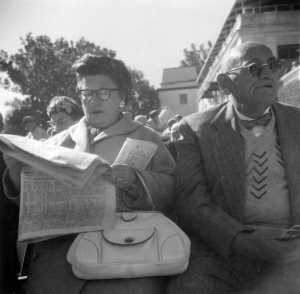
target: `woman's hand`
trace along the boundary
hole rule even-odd
[[[123,189],[130,189],[132,188],[134,183],[136,182],[137,178],[136,174],[133,168],[127,165],[114,165],[102,175],[103,178],[117,187]]]

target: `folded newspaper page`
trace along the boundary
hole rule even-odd
[[[155,143],[147,141],[127,138],[122,147],[113,165],[120,164],[126,164],[139,170],[145,170],[150,161],[158,147]]]
[[[102,179],[101,174],[110,167],[109,163],[99,156],[44,142],[30,139],[21,136],[0,134],[0,150],[25,164],[22,170],[21,179],[20,216],[19,220],[18,241],[35,242],[61,235],[112,228],[114,224],[116,207],[116,194],[115,187]]]
[[[0,150],[6,153],[10,156],[28,165],[36,168],[56,178],[72,187],[83,188],[87,181],[96,169],[97,167],[97,173],[101,174],[110,167],[109,163],[97,155],[79,151],[64,147],[52,144],[48,142],[29,139],[23,136],[0,134]]]
[[[114,225],[116,206],[116,197],[115,186],[103,180],[98,173],[91,176],[84,188],[81,190],[75,187],[71,188],[60,181],[34,168],[28,167],[22,168],[21,181],[21,193],[20,212],[18,238],[19,242],[26,240],[26,243],[35,242],[58,236],[67,234],[108,229],[112,229]]]

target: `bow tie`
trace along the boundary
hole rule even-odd
[[[92,126],[88,126],[88,140],[89,142],[93,140],[101,131],[101,130],[97,128]]]
[[[266,127],[271,119],[272,118],[272,114],[271,113],[267,113],[263,115],[254,120],[240,120],[241,124],[246,128],[249,130],[253,129],[256,126],[261,126]]]

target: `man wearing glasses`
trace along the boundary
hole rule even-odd
[[[262,43],[250,42],[237,46],[227,53],[222,69],[222,73],[218,75],[217,81],[222,92],[229,97],[229,102],[216,106],[202,113],[197,113],[184,118],[178,127],[182,137],[178,142],[179,159],[175,179],[175,189],[178,199],[178,212],[181,225],[190,235],[192,242],[192,251],[189,269],[180,276],[174,278],[170,281],[169,288],[170,293],[300,293],[300,240],[296,226],[287,234],[287,229],[300,223],[300,109],[276,102],[279,76],[282,69],[282,62],[274,57],[270,49]]]

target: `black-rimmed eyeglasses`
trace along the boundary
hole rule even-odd
[[[98,99],[103,100],[101,101],[106,101],[110,98],[110,94],[112,91],[116,91],[120,90],[118,88],[112,89],[100,88],[102,89],[94,90],[87,90],[76,89],[77,92],[80,98],[84,101],[91,101],[94,94],[95,93]]]
[[[268,66],[272,73],[275,74],[279,73],[281,70],[283,66],[282,60],[280,59],[273,59],[264,64],[258,63],[252,63],[248,65],[232,69],[226,72],[225,74],[228,74],[232,72],[240,69],[247,68],[249,75],[253,77],[258,77],[261,75],[263,68],[263,66]]]
[[[55,127],[59,125],[63,125],[65,123],[72,118],[70,117],[66,117],[61,119],[60,119],[57,121],[53,121],[51,120],[46,122],[52,127]]]

